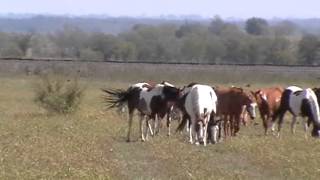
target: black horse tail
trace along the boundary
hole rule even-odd
[[[285,111],[290,109],[289,103],[290,99],[290,94],[291,96],[292,92],[293,91],[286,89],[282,94],[280,102],[280,106],[279,107],[275,112],[272,118],[272,122],[275,122],[280,114],[285,112]]]
[[[126,90],[120,89],[100,89],[105,93],[106,93],[103,97],[107,105],[107,109],[116,108],[122,107],[129,99],[131,96],[131,91],[130,89]]]

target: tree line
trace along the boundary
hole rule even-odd
[[[243,63],[258,64],[289,64],[318,65],[320,62],[320,35],[315,33],[311,34],[305,32],[294,23],[290,21],[280,21],[276,23],[270,23],[266,20],[261,18],[252,18],[248,19],[242,24],[233,23],[225,21],[216,15],[209,23],[205,23],[194,21],[185,21],[181,24],[173,23],[163,23],[155,25],[147,24],[136,24],[129,30],[116,34],[110,34],[102,32],[98,32],[86,31],[74,25],[65,25],[62,29],[51,32],[0,32],[0,57],[54,58],[73,58],[81,60],[97,60],[106,61],[110,60],[121,61],[136,61],[194,63],[235,63],[239,64]]]

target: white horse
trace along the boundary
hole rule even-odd
[[[294,135],[295,131],[295,127],[298,116],[308,117],[308,121],[304,123],[305,137],[307,132],[309,124],[312,122],[313,124],[312,136],[319,136],[320,132],[320,117],[318,101],[316,96],[312,89],[309,88],[305,89],[295,86],[291,86],[286,88],[282,95],[281,99],[280,108],[276,113],[273,119],[273,124],[279,115],[278,130],[278,137],[280,136],[280,132],[282,127],[283,118],[287,110],[294,116],[291,123],[291,131]]]
[[[205,147],[206,145],[207,137],[207,133],[208,123],[210,119],[211,113],[216,113],[217,96],[216,95],[211,86],[197,84],[193,86],[187,88],[181,93],[186,94],[185,104],[185,109],[187,113],[190,117],[191,121],[190,132],[189,130],[190,143],[193,143],[193,136],[195,136],[195,143],[199,145],[199,140],[203,142]]]

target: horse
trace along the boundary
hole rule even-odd
[[[176,130],[176,132],[179,132],[183,130],[183,129],[186,125],[188,123],[187,129],[188,133],[190,128],[191,123],[190,121],[190,117],[187,112],[185,106],[185,102],[186,98],[192,87],[193,86],[199,84],[195,82],[191,82],[193,83],[190,83],[186,86],[183,87],[181,92],[179,100],[175,104],[177,108],[181,111],[182,115],[182,119]]]
[[[218,99],[218,102],[217,115],[220,116],[223,120],[224,131],[224,135],[225,139],[228,135],[235,136],[236,134],[240,129],[241,114],[243,113],[243,107],[245,107],[245,109],[248,113],[251,119],[253,119],[256,117],[255,110],[256,103],[254,98],[252,94],[245,91],[241,88],[236,87],[233,87],[229,88],[216,88],[215,91],[217,95]]]
[[[182,91],[180,98],[179,106],[184,114],[183,118],[184,122],[188,119],[190,119],[189,142],[193,144],[193,136],[195,136],[195,144],[199,145],[199,141],[203,143],[205,147],[207,143],[207,135],[208,125],[211,118],[213,116],[216,114],[217,97],[212,87],[205,85],[198,84],[194,84],[189,87],[185,87]],[[215,134],[217,133],[212,133]]]
[[[273,125],[279,116],[278,127],[278,137],[280,137],[280,133],[282,126],[284,114],[288,111],[294,116],[291,123],[291,131],[293,135],[295,132],[295,127],[296,121],[298,116],[307,117],[308,121],[304,123],[305,137],[307,137],[307,133],[308,127],[313,122],[313,129],[311,135],[314,137],[320,137],[320,117],[318,100],[316,95],[313,90],[309,88],[305,89],[295,86],[289,86],[283,91],[281,99],[280,106],[278,110],[274,116],[272,120]]]
[[[268,124],[271,122],[272,118],[277,110],[278,110],[280,106],[280,102],[282,94],[284,90],[282,87],[269,87],[271,88],[266,88],[260,89],[256,91],[253,93],[257,103],[260,114],[262,121],[265,134],[266,136],[267,134],[268,128]]]
[[[180,90],[179,88],[163,85],[158,85],[154,86],[154,87],[147,83],[139,83],[132,85],[126,90],[119,89],[115,90],[109,89],[102,89],[103,92],[108,93],[104,100],[109,104],[108,108],[118,107],[126,103],[127,103],[129,116],[128,125],[127,142],[130,142],[130,136],[134,110],[138,110],[140,115],[140,125],[141,141],[144,141],[148,139],[148,130],[150,130],[152,135],[153,135],[149,121],[151,119],[155,119],[155,116],[158,115],[162,118],[166,113],[167,102],[172,101],[174,102],[178,99]],[[142,124],[145,117],[146,117],[146,129],[143,135],[143,128]]]
[[[175,102],[171,101],[168,101],[166,107],[166,114],[165,112],[167,123],[166,121],[167,130],[168,128],[167,136],[170,136],[171,134],[171,124],[173,113]],[[163,115],[162,117],[161,113],[159,117],[158,113],[155,119],[154,126],[154,130],[155,134],[158,134],[160,132],[160,128],[161,122],[159,122],[163,119]],[[162,81],[161,83],[156,85],[157,86],[164,86],[175,87],[174,85],[166,81]]]

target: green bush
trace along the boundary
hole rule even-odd
[[[65,77],[49,74],[44,75],[39,75],[40,79],[35,85],[35,102],[45,109],[50,113],[60,113],[62,114],[74,112],[78,109],[80,104],[83,97],[84,88],[80,87],[79,83],[77,78],[73,78],[73,80],[67,79]]]

